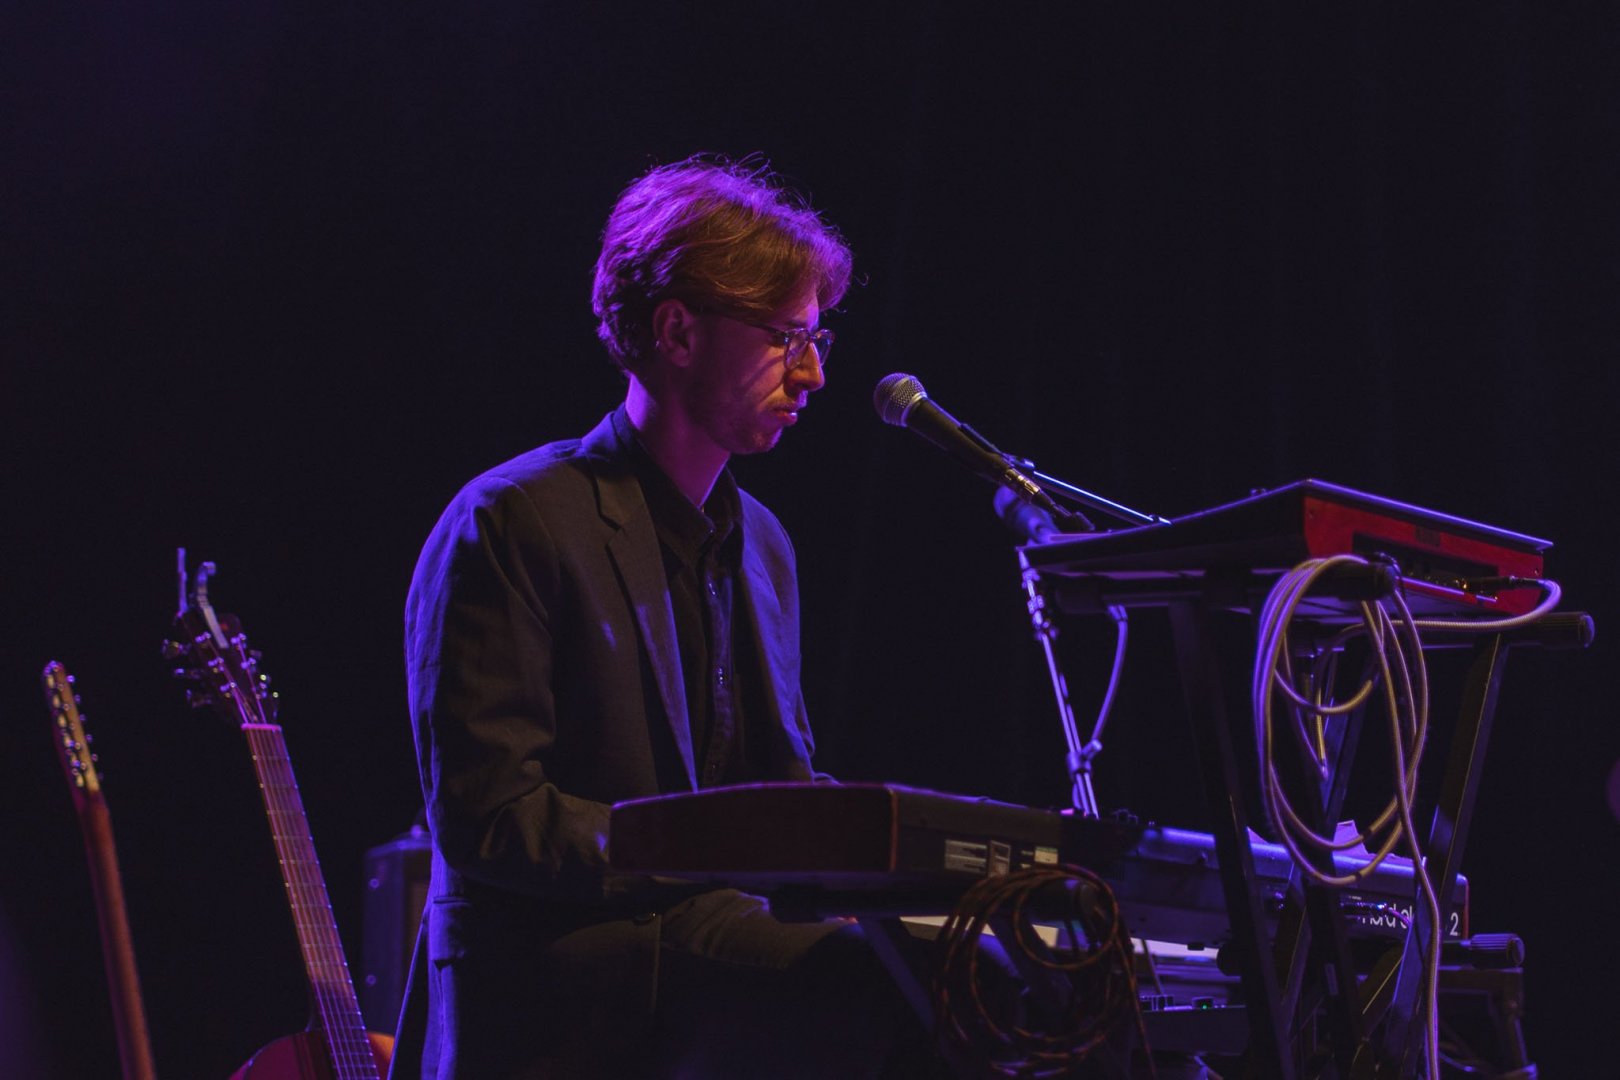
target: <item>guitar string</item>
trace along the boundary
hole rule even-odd
[[[336,1080],[378,1080],[379,1070],[373,1057],[344,954],[281,728],[270,721],[262,699],[254,692],[252,674],[256,666],[249,657],[245,636],[235,633],[230,639],[228,652],[212,649],[206,666],[224,678],[215,688],[228,693],[251,751],[291,907],[299,943]],[[212,633],[197,640],[211,643],[219,637],[218,625],[211,625]],[[294,851],[294,844],[301,844],[304,852]],[[325,941],[315,939],[318,930]]]
[[[272,817],[273,831],[313,992],[338,1080],[377,1078],[377,1070],[331,909],[300,795],[280,727],[272,724],[243,725],[256,761],[262,763],[259,781]]]
[[[263,728],[246,730],[259,770],[261,787],[270,816],[284,883],[287,887],[299,939],[317,1008],[322,1018],[323,1035],[334,1058],[349,1057],[346,1045],[335,1041],[343,1037],[343,1026],[336,1022],[343,1011],[340,1004],[332,1001],[323,944],[314,936],[316,928],[309,915],[312,899],[301,852],[294,849],[297,839],[292,810],[298,806],[289,796],[287,772]],[[334,1060],[334,1066],[346,1065],[346,1061]]]
[[[311,981],[335,1067],[354,1066],[363,1071],[345,1075],[377,1076],[335,925],[295,780],[280,729],[272,725],[248,734],[258,757],[264,761],[267,773],[266,802],[278,817],[276,834],[301,940],[311,948],[305,959],[310,968]]]
[[[325,890],[298,789],[279,728],[255,733],[259,751],[276,773],[268,789],[281,817],[278,831],[282,835],[289,888],[300,894],[295,897],[295,916],[312,949],[312,980],[334,1056],[354,1059],[333,1064],[355,1064],[375,1075],[364,1028]]]

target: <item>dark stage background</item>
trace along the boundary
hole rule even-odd
[[[284,696],[281,715],[352,962],[359,961],[362,851],[408,827],[419,804],[400,673],[401,604],[419,543],[461,481],[541,441],[582,433],[621,392],[594,338],[587,293],[598,230],[620,186],[649,165],[700,150],[767,153],[850,237],[863,282],[828,320],[841,337],[826,389],[776,452],[736,470],[796,536],[803,572],[806,689],[827,770],[1044,804],[1065,801],[1059,736],[1038,651],[1028,635],[1011,547],[980,483],[871,414],[870,387],[889,370],[914,371],[942,404],[1042,467],[1143,509],[1175,515],[1312,475],[1556,540],[1549,570],[1600,626],[1591,652],[1513,658],[1468,861],[1477,929],[1519,931],[1529,942],[1529,1039],[1548,1076],[1607,1075],[1617,827],[1604,788],[1620,750],[1606,680],[1612,671],[1620,260],[1620,14],[1605,5],[1341,5],[1308,14],[1252,5],[801,3],[793,6],[317,3],[10,4],[0,42],[6,564],[1,665],[0,1074],[103,1077],[117,1070],[87,875],[35,680],[48,657],[74,670],[99,741],[161,1072],[218,1076],[305,1020],[301,973],[245,746],[229,724],[184,709],[157,650],[173,609],[173,547],[217,561],[216,601],[241,615]],[[1103,800],[1176,825],[1204,825],[1163,624],[1141,616],[1099,781]],[[1110,646],[1104,628],[1076,624],[1065,640],[1077,703],[1096,701]]]

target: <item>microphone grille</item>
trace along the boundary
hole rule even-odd
[[[874,390],[873,403],[878,414],[885,423],[896,426],[904,426],[907,414],[916,404],[928,396],[921,383],[914,376],[904,373],[893,373],[881,379]]]

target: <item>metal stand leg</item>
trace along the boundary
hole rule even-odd
[[[1469,670],[1450,756],[1425,850],[1430,880],[1443,906],[1452,892],[1470,826],[1508,649],[1501,634],[1486,637],[1476,648],[1474,661]],[[1444,927],[1433,925],[1426,905],[1415,897],[1412,925],[1408,933],[1381,1044],[1385,1055],[1393,1061],[1408,1061],[1423,1025],[1415,1023],[1423,970],[1423,953],[1432,935],[1444,932]]]
[[[926,974],[916,969],[906,954],[910,935],[899,919],[862,917],[857,920],[867,940],[888,971],[896,986],[926,1028],[932,1030],[936,1023]]]
[[[939,1031],[933,1008],[926,966],[921,960],[910,933],[898,918],[860,917],[857,921],[871,946],[882,962],[902,995],[921,1021],[925,1032]],[[951,1044],[939,1044],[936,1048],[951,1073],[966,1080],[976,1074],[972,1066]]]
[[[1325,1010],[1332,1059],[1339,1077],[1350,1076],[1355,1050],[1364,1037],[1355,989],[1355,964],[1351,954],[1336,890],[1320,886],[1295,870],[1296,889],[1291,889],[1279,928],[1276,949],[1285,973],[1284,1014],[1292,1018]],[[1329,725],[1327,738],[1334,762],[1326,780],[1306,775],[1301,766],[1290,779],[1299,790],[1315,790],[1320,800],[1302,799],[1298,808],[1308,826],[1321,835],[1331,835],[1342,808],[1361,735],[1365,705]],[[1331,851],[1313,852],[1313,866],[1326,873],[1335,873]],[[1357,682],[1369,680],[1377,667],[1369,657]]]
[[[1202,600],[1172,602],[1169,613],[1187,707],[1204,775],[1205,794],[1210,804],[1215,847],[1236,949],[1242,961],[1242,984],[1250,1032],[1249,1067],[1254,1074],[1277,1080],[1293,1080],[1295,1069],[1274,964],[1268,947],[1260,901],[1249,883],[1256,880],[1242,786],[1226,712],[1218,661],[1212,649],[1208,609]]]
[[[1315,1003],[1307,977],[1320,973],[1333,990],[1327,992],[1338,1001],[1332,1035],[1334,1056],[1342,1076],[1347,1075],[1354,1051],[1361,1038],[1359,1015],[1347,976],[1354,969],[1338,914],[1336,893],[1312,887],[1296,872],[1297,889],[1291,890],[1279,923],[1275,949],[1284,983],[1283,1014],[1292,1017],[1300,1015],[1301,1002]],[[1327,781],[1316,781],[1322,802],[1320,816],[1306,823],[1320,833],[1327,833],[1327,824],[1339,819],[1361,734],[1366,706],[1350,712],[1328,728],[1327,739],[1333,763]],[[1333,871],[1331,854],[1323,851],[1316,864],[1320,870]],[[1369,659],[1361,672],[1362,683],[1372,676],[1376,665]],[[1312,781],[1296,775],[1301,787],[1309,787]],[[1306,803],[1306,813],[1314,805]]]

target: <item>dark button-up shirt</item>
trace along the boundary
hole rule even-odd
[[[750,764],[745,703],[754,698],[747,684],[754,678],[755,656],[746,616],[739,610],[738,593],[744,542],[741,505],[737,485],[728,470],[722,472],[702,509],[693,504],[645,451],[622,409],[614,415],[618,437],[632,450],[631,458],[649,508],[660,545],[673,612],[690,723],[695,766],[700,788],[757,779],[757,770]]]

